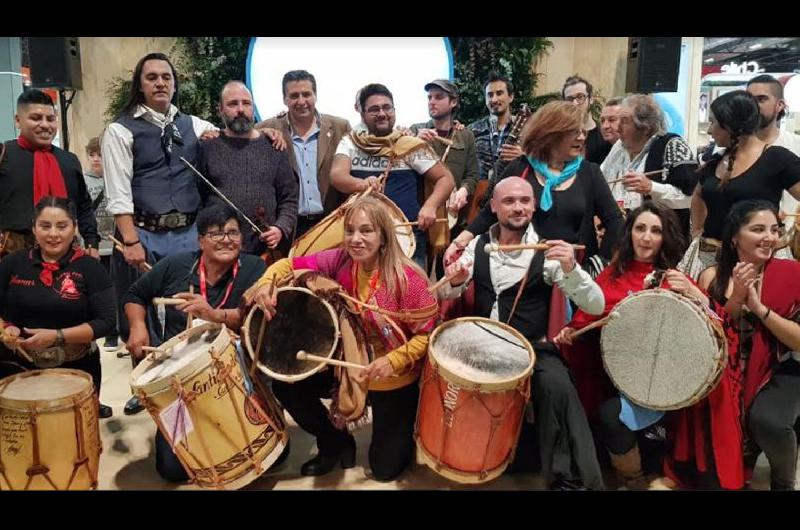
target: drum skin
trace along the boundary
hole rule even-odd
[[[241,488],[263,474],[281,453],[288,440],[283,418],[278,416],[280,409],[271,393],[261,390],[260,385],[255,385],[255,393],[247,397],[243,391],[243,373],[231,338],[224,326],[206,350],[172,374],[153,381],[139,384],[138,379],[157,362],[151,354],[136,367],[131,375],[131,387],[140,398],[170,444],[189,475],[199,486],[232,489]],[[171,428],[162,421],[161,413],[179,399],[178,389],[185,395],[186,410],[191,418],[193,429],[179,444],[173,444]],[[167,351],[189,338],[220,327],[215,324],[203,324],[177,335],[159,347]]]
[[[619,302],[611,312],[611,319],[602,327],[601,340],[604,366],[612,382],[625,396],[638,405],[655,410],[677,410],[695,404],[710,393],[719,382],[728,358],[727,345],[721,323],[709,315],[697,301],[665,289],[651,289],[634,293]]]
[[[418,459],[443,477],[462,483],[480,483],[489,481],[499,476],[512,461],[523,420],[523,413],[530,394],[530,377],[536,357],[529,343],[515,330],[498,322],[477,317],[465,317],[444,323],[431,334],[429,352],[420,382],[421,389],[415,431]],[[529,350],[531,357],[530,367],[516,378],[491,384],[474,383],[446,369],[436,358],[436,332],[444,327],[466,321],[477,321],[493,326],[500,326],[514,332]]]
[[[0,490],[96,490],[100,456],[102,449],[99,431],[98,406],[91,376],[81,371],[59,368],[24,372],[10,376],[0,381]],[[32,399],[9,396],[8,388],[16,382],[48,385],[59,379],[68,383],[74,390],[68,395],[56,398]]]

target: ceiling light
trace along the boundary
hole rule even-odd
[[[763,45],[762,43],[755,43],[747,47],[749,48],[747,49],[752,50],[758,49],[764,46]]]

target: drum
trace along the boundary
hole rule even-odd
[[[333,307],[326,301],[316,296],[309,289],[297,287],[284,287],[276,290],[278,311],[272,320],[265,322],[262,329],[263,312],[259,306],[254,305],[245,320],[242,330],[242,337],[246,350],[262,372],[277,380],[291,383],[302,380],[324,369],[328,365],[316,361],[298,360],[295,356],[300,349],[307,353],[331,359],[336,351],[339,339],[339,322]]]
[[[523,421],[523,413],[530,394],[530,378],[535,360],[534,350],[520,332],[500,322],[478,317],[465,317],[446,322],[435,329],[430,336],[428,357],[420,382],[421,390],[414,435],[419,459],[437,473],[448,479],[462,483],[482,483],[498,477],[512,460]]]
[[[249,393],[235,347],[227,328],[211,323],[204,323],[181,333],[158,347],[168,356],[161,360],[159,352],[153,352],[132,371],[130,386],[143,403],[170,445],[192,481],[202,487],[238,489],[256,479],[274,463],[288,442],[288,437],[280,408],[272,395],[256,384]]]
[[[355,193],[350,196],[346,202],[323,219],[303,235],[295,240],[289,252],[289,257],[303,256],[330,249],[341,247],[344,241],[344,217],[354,201],[365,194]],[[412,226],[398,226],[395,231],[401,247],[407,257],[413,257],[417,245]],[[405,223],[409,221],[397,205],[383,194],[373,191],[368,195],[383,203],[396,223]]]
[[[0,382],[0,489],[21,490],[81,490],[96,489],[100,456],[102,449],[99,431],[98,404],[91,376],[84,372],[70,369],[50,369],[29,371],[7,377]]]
[[[601,337],[603,362],[611,380],[618,389],[634,403],[653,410],[676,410],[695,404],[709,394],[718,384],[728,359],[727,344],[721,322],[709,313],[700,302],[664,289],[652,289],[633,293],[618,303],[612,311],[610,320],[603,326]]]

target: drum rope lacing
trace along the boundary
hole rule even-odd
[[[247,393],[242,385],[233,378],[233,366],[226,366],[221,359],[221,355],[212,349],[209,354],[213,359],[218,381],[224,382],[228,388],[228,395],[245,442],[247,446],[246,457],[252,464],[257,474],[261,471],[264,458],[256,459],[252,443],[246,433],[246,427],[241,411],[237,406],[232,393],[231,386],[239,390],[245,398],[269,424],[276,433],[280,432],[271,416],[266,413],[264,409],[253,396]],[[178,457],[190,478],[194,482],[199,482],[197,477],[180,453],[173,442],[173,436],[169,433],[161,420],[159,411],[140,388],[137,395],[156,421],[158,427],[162,431],[174,454]],[[209,465],[203,465],[189,450],[188,443],[185,439],[180,442],[187,454],[192,457],[198,468],[209,469],[212,476],[211,481],[212,485],[219,489],[224,489],[221,479],[212,458],[207,441],[199,428],[197,432],[201,447]],[[171,387],[178,397],[186,406],[190,415],[195,415],[194,402],[199,395],[196,391],[185,389],[178,376],[174,375],[171,380]]]

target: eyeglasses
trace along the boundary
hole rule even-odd
[[[223,242],[226,236],[233,242],[240,241],[242,235],[240,231],[236,230],[230,230],[223,232],[219,231],[213,232],[208,232],[204,235],[215,242]]]
[[[573,102],[577,101],[578,103],[582,103],[588,98],[588,94],[576,94],[578,95],[570,96],[566,96],[564,99],[569,102]]]
[[[379,114],[382,110],[384,113],[389,114],[394,111],[394,106],[386,104],[382,106],[373,106],[366,109],[366,113],[370,115],[375,115]]]

